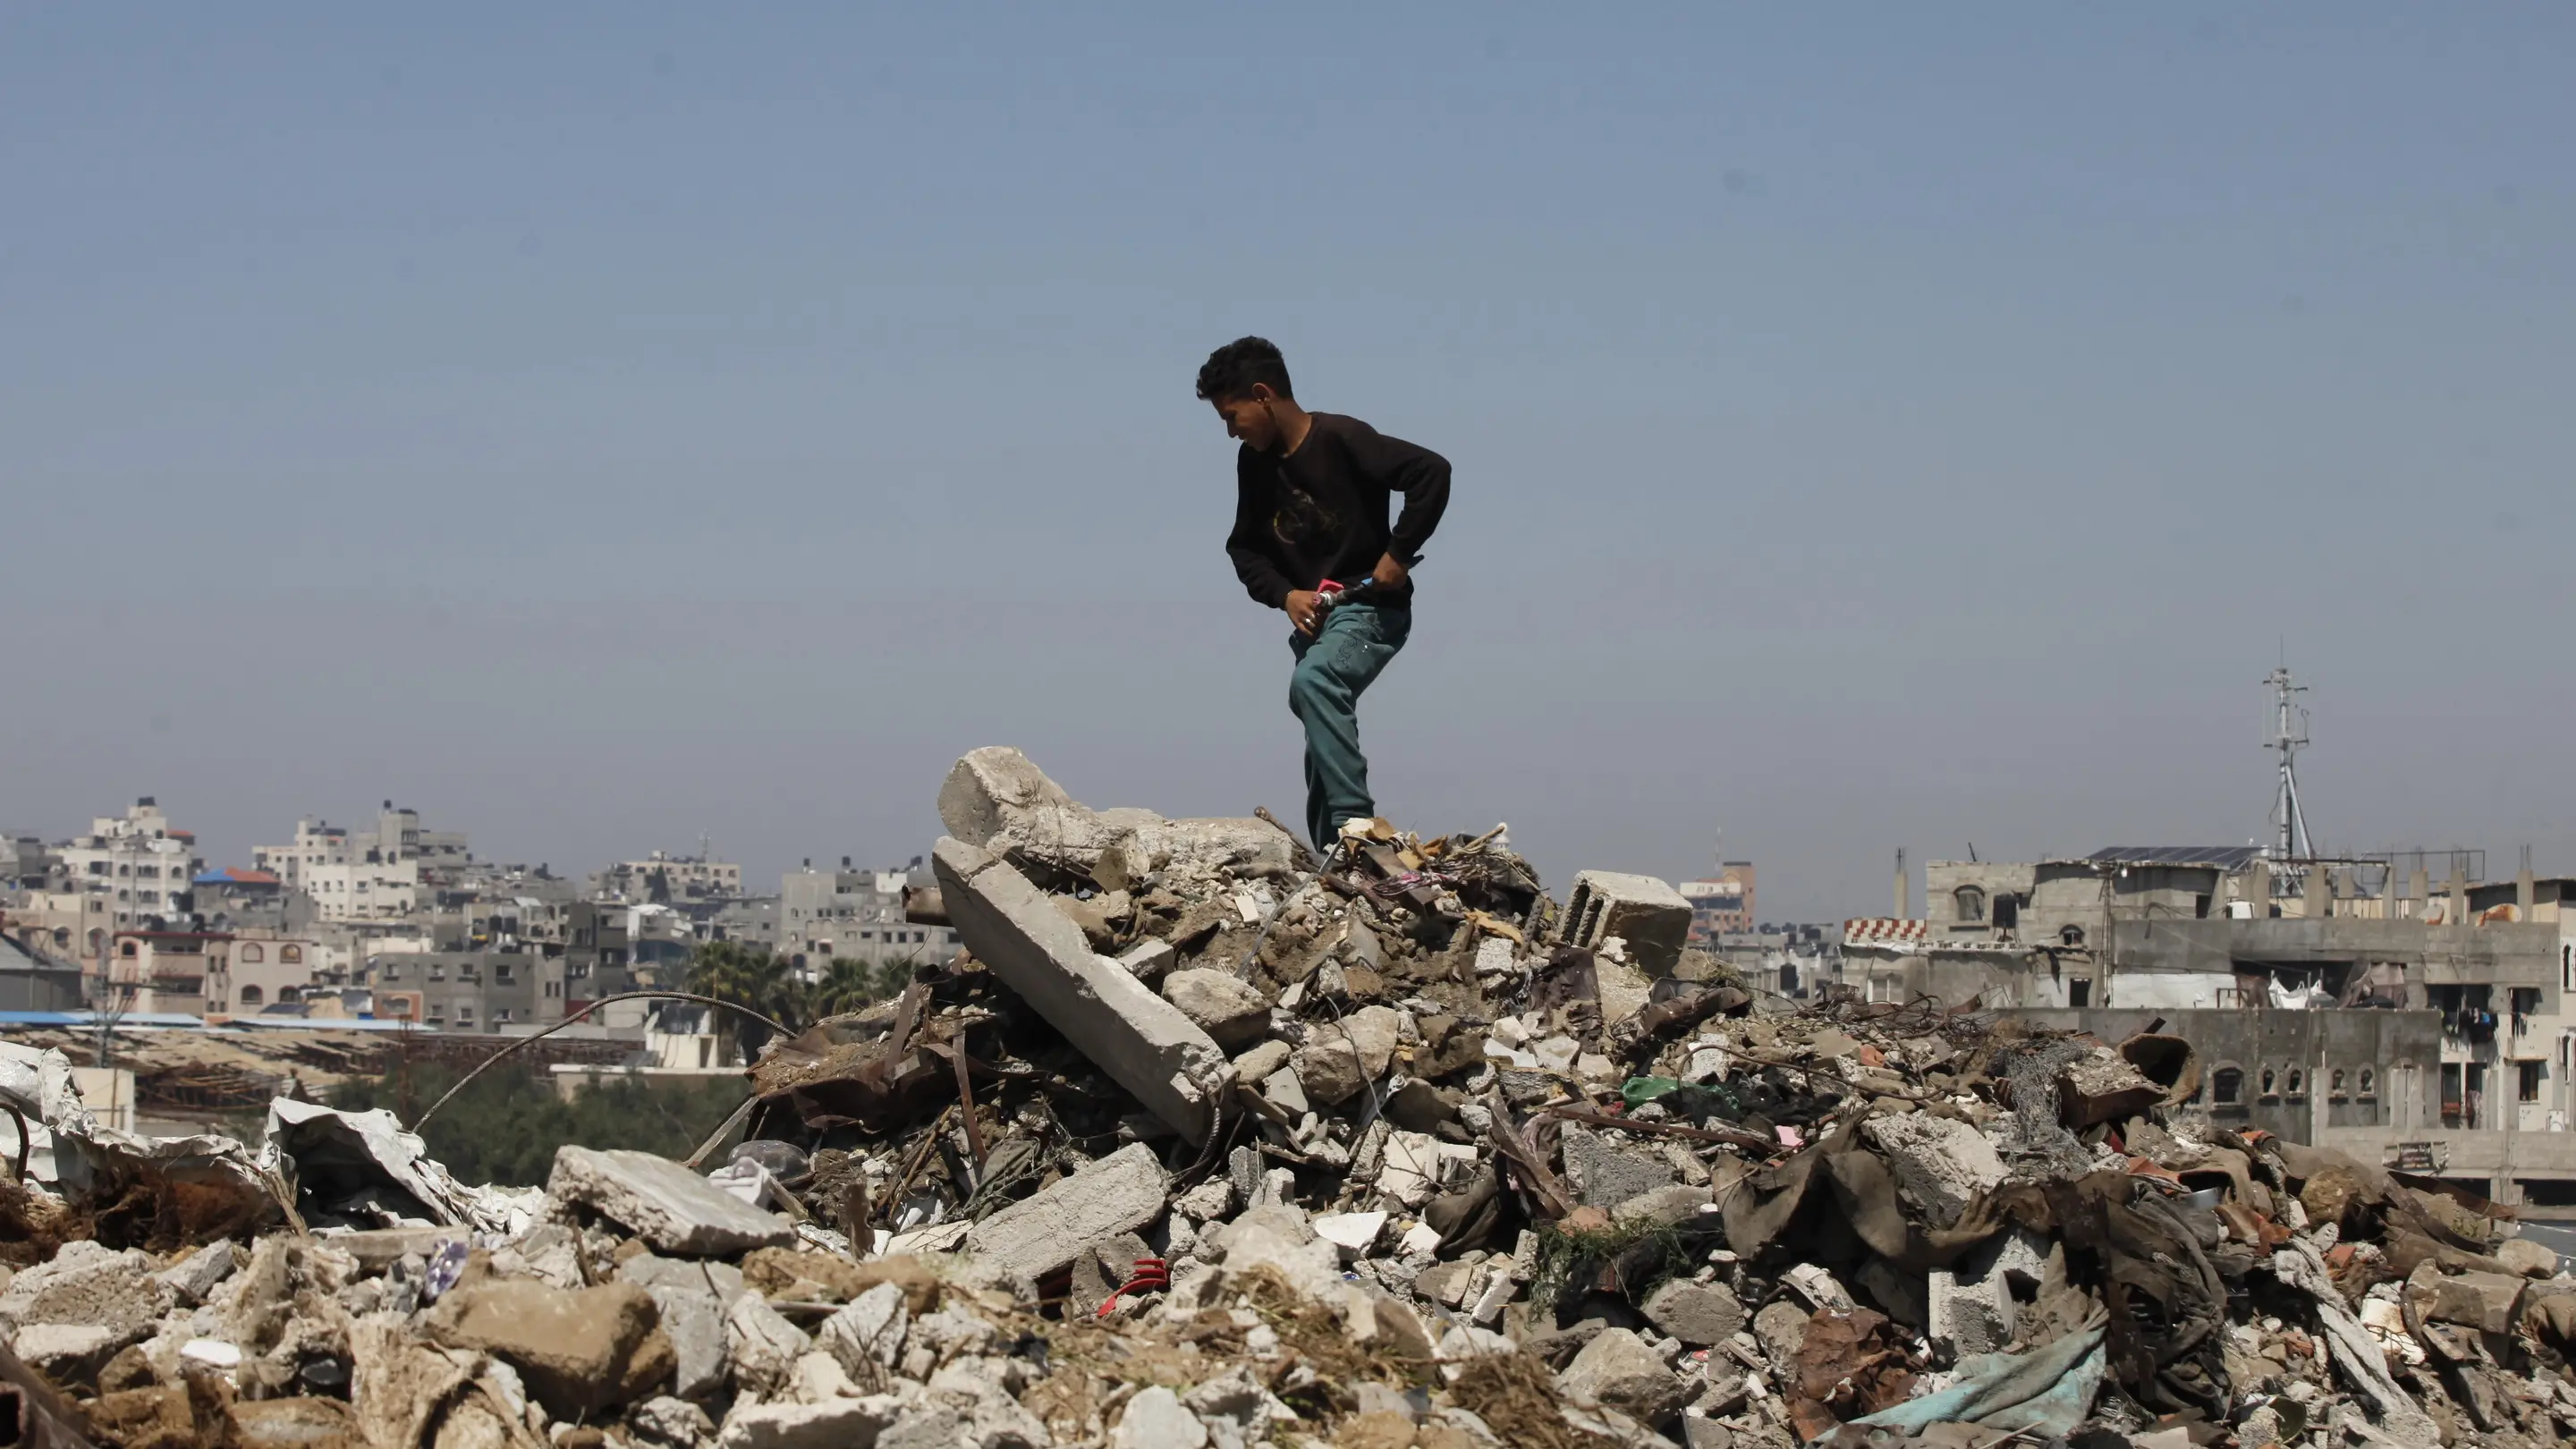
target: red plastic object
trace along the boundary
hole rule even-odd
[[[1133,1274],[1129,1280],[1114,1290],[1095,1312],[1095,1319],[1106,1319],[1124,1295],[1169,1289],[1170,1283],[1168,1267],[1164,1259],[1148,1257],[1133,1260]]]

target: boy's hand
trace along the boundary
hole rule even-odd
[[[1320,595],[1317,591],[1292,591],[1286,595],[1283,607],[1298,631],[1310,637],[1315,636],[1320,611],[1318,607]]]
[[[1372,573],[1372,581],[1382,590],[1391,590],[1403,585],[1410,573],[1405,565],[1390,553],[1381,557]]]

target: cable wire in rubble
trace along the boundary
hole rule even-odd
[[[710,996],[673,990],[648,989],[618,993],[595,1001],[548,1027],[501,1048],[471,1069],[406,1129],[418,1134],[432,1117],[479,1075],[504,1058],[610,1004],[628,1000],[649,999],[677,1000],[729,1009],[763,1023],[781,1036],[793,1035],[788,1027],[749,1007]]]

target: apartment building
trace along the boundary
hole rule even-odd
[[[65,887],[101,898],[106,904],[107,927],[117,932],[184,917],[189,910],[191,883],[201,867],[192,832],[172,827],[152,796],[142,797],[120,817],[97,817],[89,833],[69,840],[57,849]]]
[[[780,895],[778,926],[779,948],[799,970],[813,972],[833,958],[871,961],[944,959],[960,948],[954,929],[909,923],[905,918],[905,889],[930,887],[935,881],[917,860],[905,870],[855,870],[845,856],[838,870],[815,870],[809,859],[803,868],[785,874]]]

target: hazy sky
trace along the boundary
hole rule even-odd
[[[1713,846],[1759,862],[1766,919],[1883,912],[1890,859],[2240,841],[2267,833],[2260,679],[2281,651],[2316,686],[2307,789],[2326,846],[2472,843],[2571,872],[2568,486],[2576,441],[2576,14],[2548,7],[1296,7],[453,6],[11,6],[0,28],[0,825],[58,836],[151,792],[225,864],[316,812],[340,820],[392,795],[492,856],[577,870],[701,837],[765,877],[808,855],[895,862],[928,848],[940,775],[967,747],[1017,743],[1083,800],[1185,813],[1301,812],[1284,620],[1245,599],[1224,558],[1233,449],[1190,385],[1208,348],[1247,331],[1282,343],[1304,400],[1444,451],[1456,493],[1424,566],[1415,634],[1362,711],[1383,811],[1423,831],[1510,826],[1557,887],[1580,865],[1693,875]]]

